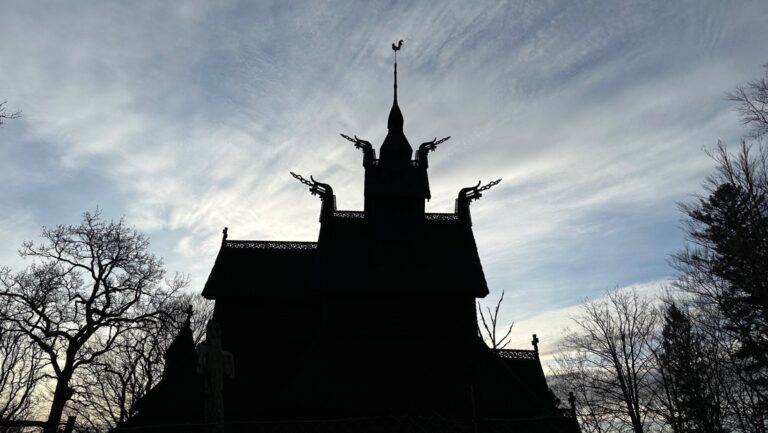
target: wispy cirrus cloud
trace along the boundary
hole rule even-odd
[[[664,278],[671,274],[665,258],[682,244],[675,202],[688,199],[712,164],[700,150],[720,138],[736,140],[741,128],[723,95],[735,85],[758,75],[765,56],[767,7],[761,3],[554,1],[347,4],[331,2],[193,2],[162,4],[138,1],[129,3],[21,2],[6,5],[0,20],[0,95],[25,114],[0,131],[0,192],[7,222],[0,233],[4,257],[11,256],[19,240],[34,237],[39,225],[78,221],[80,212],[100,205],[108,216],[125,217],[151,236],[153,245],[173,269],[190,272],[199,290],[216,255],[222,226],[229,226],[232,238],[315,239],[319,204],[286,174],[290,170],[313,175],[333,185],[341,208],[362,208],[362,157],[337,134],[350,133],[381,143],[391,99],[391,40],[406,39],[400,58],[400,99],[411,144],[448,134],[454,137],[431,156],[432,211],[450,211],[457,190],[478,180],[505,179],[473,207],[474,229],[492,291],[507,290],[508,316],[522,321],[541,311],[565,307],[611,287]]]

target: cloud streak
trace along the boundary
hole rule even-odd
[[[222,227],[229,226],[232,238],[316,239],[319,203],[287,175],[290,170],[312,175],[334,186],[340,209],[362,208],[362,156],[337,135],[350,132],[378,144],[383,140],[391,97],[391,40],[406,39],[400,58],[400,92],[406,132],[412,144],[447,134],[455,137],[431,156],[432,211],[450,211],[457,190],[481,179],[504,178],[504,182],[472,207],[476,236],[492,292],[507,291],[508,315],[522,321],[538,312],[565,307],[609,288],[663,278],[671,274],[665,258],[682,244],[675,202],[688,200],[712,165],[700,150],[720,138],[735,140],[741,133],[737,118],[722,96],[736,84],[759,75],[764,56],[768,7],[759,3],[554,1],[405,3],[364,5],[329,2],[186,2],[182,5],[140,1],[128,3],[20,2],[5,5],[0,24],[2,74],[0,94],[25,112],[22,120],[9,123],[0,133],[0,189],[6,220],[0,238],[5,246],[1,258],[11,257],[20,240],[34,237],[40,225],[77,221],[81,212],[99,205],[108,216],[125,217],[152,238],[153,246],[173,270],[188,272],[199,290],[215,257]]]

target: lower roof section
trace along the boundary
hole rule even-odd
[[[388,240],[379,238],[363,217],[334,217],[332,221],[324,222],[320,242],[297,242],[224,240],[202,294],[211,300],[226,297],[306,297],[321,292],[377,292],[440,293],[479,297],[487,295],[488,289],[470,226],[455,218],[426,218],[415,237],[407,240]]]
[[[317,243],[313,242],[247,241],[225,240],[220,250],[202,293],[205,298],[214,299],[222,297],[242,296],[305,297],[315,284]]]

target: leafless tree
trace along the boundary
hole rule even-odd
[[[0,103],[0,128],[4,125],[7,120],[19,118],[21,115],[21,111],[9,112],[6,111],[6,107],[7,101],[5,100]]]
[[[124,220],[105,222],[98,210],[94,213],[86,212],[79,225],[60,225],[53,228],[42,228],[42,243],[25,242],[20,251],[22,257],[33,259],[33,263],[17,273],[6,273],[0,281],[0,298],[10,306],[0,317],[12,329],[23,334],[37,345],[45,355],[54,384],[45,433],[53,433],[57,430],[66,406],[76,391],[76,375],[92,364],[102,361],[116,346],[126,334],[154,323],[166,315],[167,305],[173,301],[175,293],[187,283],[181,276],[166,281],[162,260],[148,252],[149,243],[146,237],[126,225]]]
[[[191,326],[195,344],[200,343],[205,336],[205,327],[213,312],[213,303],[199,295],[183,294],[168,304],[169,310],[167,316],[170,320],[159,320],[142,327],[130,330],[122,335],[116,342],[112,350],[98,361],[89,365],[78,379],[77,387],[78,391],[74,397],[72,407],[83,421],[81,423],[95,429],[113,428],[130,417],[133,405],[158,383],[162,376],[165,362],[164,354],[185,321],[187,307],[192,306],[193,312]]]
[[[43,355],[39,348],[22,334],[12,329],[4,322],[0,322],[0,421],[22,420],[29,419],[36,399],[35,393],[44,377],[42,366],[44,365]],[[7,303],[0,301],[0,309],[7,308]],[[10,270],[4,269],[0,271],[6,274]]]
[[[610,433],[626,431],[626,423],[616,417],[613,405],[604,405],[603,396],[595,382],[599,379],[591,368],[591,362],[587,351],[564,351],[555,355],[555,362],[550,368],[550,376],[548,380],[554,392],[559,396],[567,396],[572,391],[576,399],[576,411],[581,429],[586,433]]]
[[[740,113],[743,123],[751,128],[747,136],[751,138],[759,138],[768,134],[768,64],[764,65],[766,75],[759,79],[751,81],[744,85],[737,86],[736,90],[728,95],[728,99],[736,103],[738,112]]]
[[[129,417],[131,407],[151,389],[161,378],[163,366],[163,353],[173,336],[162,322],[123,333],[115,342],[111,350],[98,360],[84,367],[81,374],[77,375],[72,386],[75,391],[70,407],[77,413],[81,423],[95,429],[112,428]]]
[[[483,328],[479,330],[481,337],[488,342],[491,349],[496,350],[505,348],[508,343],[513,327],[514,323],[510,323],[503,336],[499,337],[497,330],[500,307],[504,297],[504,291],[502,291],[501,295],[493,310],[489,307],[486,307],[486,313],[484,313],[479,302],[477,304],[477,308]]]
[[[638,433],[653,431],[654,416],[651,410],[650,389],[654,386],[652,373],[654,368],[653,349],[657,324],[657,314],[653,303],[631,290],[609,292],[605,298],[585,304],[581,315],[574,319],[577,328],[565,337],[563,352],[556,361],[558,373],[576,380],[572,385],[579,395],[579,416],[583,423],[590,426],[590,431],[603,432],[629,430]]]

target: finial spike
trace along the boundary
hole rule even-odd
[[[397,44],[393,43],[392,45],[392,49],[394,52],[395,57],[394,66],[394,103],[397,104],[397,53],[402,47],[404,40],[399,40]]]
[[[397,64],[395,60],[394,69],[394,102],[396,105],[397,101]]]

